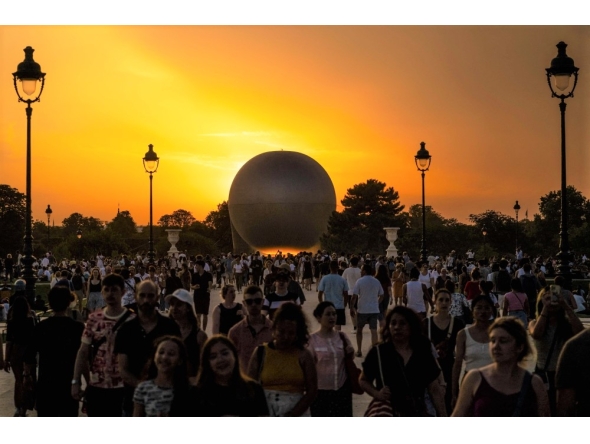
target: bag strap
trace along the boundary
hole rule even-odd
[[[127,309],[127,310],[117,322],[113,327],[111,331],[109,336],[115,333],[116,331],[131,314],[132,312],[131,310]],[[106,335],[102,337],[102,338],[94,343],[94,347],[95,346],[97,350],[103,343],[107,341]]]
[[[430,317],[427,322],[428,326],[428,339],[431,340],[431,325],[432,317]]]
[[[530,386],[531,386],[532,376],[531,372],[526,371],[523,381],[515,409],[512,415],[513,417],[517,417],[521,416],[524,403],[527,394]]]
[[[351,355],[354,353],[346,353],[347,344],[345,339],[344,332],[343,334],[340,330],[338,333],[343,344],[343,349],[345,357],[345,359],[349,356],[347,355]]]
[[[454,323],[454,316],[451,316],[451,319],[448,328],[448,332],[446,338],[447,339],[449,339],[451,337],[453,329]]]
[[[376,345],[377,355],[379,371],[382,383],[382,386],[385,387],[385,383],[383,375],[382,365],[380,352],[379,345]]]

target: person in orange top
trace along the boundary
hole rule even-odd
[[[318,384],[316,367],[312,354],[306,347],[309,335],[305,316],[300,306],[290,302],[285,302],[276,311],[273,320],[273,339],[270,343],[258,347],[254,352],[249,364],[248,374],[252,378],[260,382],[264,389],[269,409],[270,416],[310,416],[309,409],[316,397]]]

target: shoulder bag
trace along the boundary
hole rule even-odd
[[[97,341],[93,341],[90,345],[89,362],[90,366],[92,366],[98,352],[98,350],[102,344],[106,342],[108,338],[104,336]],[[118,328],[128,319],[132,312],[132,311],[128,309],[117,322],[113,327],[111,331],[109,336],[115,333]]]
[[[345,356],[344,361],[346,371],[349,382],[351,387],[352,393],[357,394],[363,394],[364,392],[359,383],[359,377],[361,372],[354,362],[354,358],[353,353],[346,353],[347,344],[343,333],[339,332],[339,335],[341,339],[343,344],[343,348]]]
[[[390,400],[383,401],[373,398],[368,407],[364,415],[366,417],[393,417],[394,415],[393,409]],[[383,375],[379,346],[378,344],[374,347],[376,348],[378,363],[379,372],[382,383],[382,386],[385,386]]]

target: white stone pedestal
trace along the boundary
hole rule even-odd
[[[384,229],[386,232],[386,237],[390,244],[386,251],[386,254],[388,258],[392,257],[396,257],[398,255],[398,251],[394,244],[394,243],[398,238],[398,233],[399,227],[385,227]]]
[[[179,233],[183,230],[179,229],[167,229],[165,230],[168,234],[167,240],[171,243],[171,247],[168,251],[168,255],[169,257],[174,256],[178,257],[179,250],[175,247],[179,240]]]

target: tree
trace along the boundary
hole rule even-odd
[[[21,250],[23,246],[23,240],[25,228],[26,208],[26,195],[13,188],[8,185],[0,185],[0,254],[4,257],[9,253],[14,254],[17,250]]]
[[[107,224],[107,229],[113,231],[117,233],[123,238],[129,238],[133,236],[137,233],[137,226],[131,215],[129,211],[120,211],[115,217],[112,221]]]
[[[343,251],[366,252],[383,254],[389,244],[385,236],[384,227],[393,226],[405,227],[407,216],[402,213],[404,206],[399,203],[399,194],[391,187],[387,188],[385,183],[370,178],[366,183],[357,184],[348,190],[346,195],[341,202],[344,208],[342,212],[333,212],[328,222],[327,232],[321,238],[323,247],[335,251]]]
[[[188,211],[182,209],[178,209],[169,215],[163,215],[159,220],[157,224],[165,228],[169,228],[173,227],[180,228],[186,228],[193,224],[196,220],[192,214]]]
[[[218,250],[227,252],[233,250],[233,243],[228,205],[227,200],[217,205],[217,211],[211,211],[204,220],[204,224],[211,230],[211,236],[214,240]]]
[[[66,237],[75,235],[78,230],[82,230],[83,234],[88,234],[89,232],[102,230],[103,228],[102,222],[98,219],[93,217],[85,217],[79,213],[72,213],[69,217],[65,218],[62,222],[63,234]]]
[[[578,227],[590,216],[590,203],[587,198],[582,195],[582,193],[572,186],[567,186],[566,192],[567,196],[568,216],[568,226]],[[561,220],[561,190],[557,191],[552,191],[540,198],[539,209],[541,217],[545,222],[553,227],[558,233]]]
[[[486,212],[478,214],[470,214],[469,219],[474,225],[474,237],[476,245],[481,245],[480,254],[483,254],[483,250],[484,238],[482,232],[484,225],[487,230],[487,235],[485,240],[487,244],[487,256],[502,254],[509,252],[515,252],[515,219],[496,211],[488,210]],[[519,244],[525,245],[525,238],[524,233],[519,233]]]
[[[429,253],[440,256],[444,256],[454,249],[458,251],[465,251],[472,246],[472,235],[473,227],[459,222],[455,219],[447,219],[434,210],[431,206],[425,206],[426,232],[426,247]],[[417,260],[420,254],[422,234],[422,204],[416,204],[411,206],[408,212],[408,224],[403,236],[396,244],[401,251],[407,251],[410,257]]]

